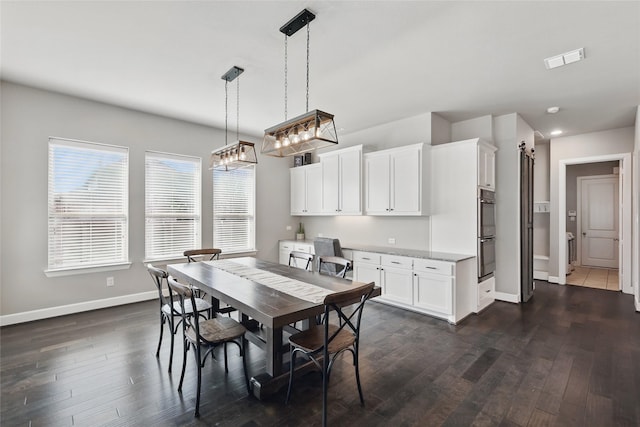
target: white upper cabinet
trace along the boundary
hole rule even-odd
[[[423,144],[416,144],[403,147],[364,154],[365,170],[365,214],[370,215],[428,215],[429,199],[428,193],[429,185],[423,178],[429,174],[424,174],[424,168],[428,166],[428,147]]]
[[[344,149],[320,154],[320,163],[322,170],[322,209],[323,214],[342,215],[358,215],[362,214],[361,191],[361,178],[362,146],[358,145]]]
[[[322,170],[320,163],[290,169],[291,207],[291,215],[301,216],[308,215],[316,215],[321,213]]]
[[[478,187],[484,188],[495,191],[495,154],[496,148],[483,142],[479,142],[478,147]]]

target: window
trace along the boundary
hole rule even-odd
[[[168,259],[182,257],[185,250],[201,248],[201,160],[197,158],[178,155],[153,152],[147,152],[145,156],[145,259],[149,260],[158,259]]]
[[[213,238],[214,246],[221,249],[223,253],[246,252],[255,250],[255,166],[250,166],[229,171],[213,170],[213,222],[214,234]]]
[[[54,138],[49,138],[48,212],[48,270],[59,270],[120,264],[128,263],[128,148]]]

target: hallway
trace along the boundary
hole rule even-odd
[[[595,268],[576,266],[574,271],[572,271],[570,275],[567,275],[566,284],[571,285],[615,291],[620,291],[618,269]]]

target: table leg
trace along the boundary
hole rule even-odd
[[[272,328],[266,327],[266,368],[267,373],[273,377],[280,375],[283,370],[283,364],[282,345],[283,341],[282,332],[282,328]]]

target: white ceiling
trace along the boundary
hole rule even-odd
[[[305,7],[318,15],[311,25],[311,73],[310,108],[334,113],[341,135],[401,118],[432,111],[452,121],[492,114],[519,112],[531,126],[548,137],[551,130],[561,127],[567,135],[634,125],[635,107],[640,104],[640,1],[610,2],[544,1],[441,1],[70,1],[1,1],[1,69],[2,79],[200,123],[224,128],[224,81],[219,78],[234,64],[246,69],[240,80],[240,130],[257,135],[284,119],[284,36],[277,29]],[[305,30],[289,38],[289,118],[305,112]],[[548,71],[542,59],[584,46],[586,60]],[[230,128],[235,129],[235,81],[230,86]],[[550,106],[560,106],[560,113],[551,116],[544,111]]]

